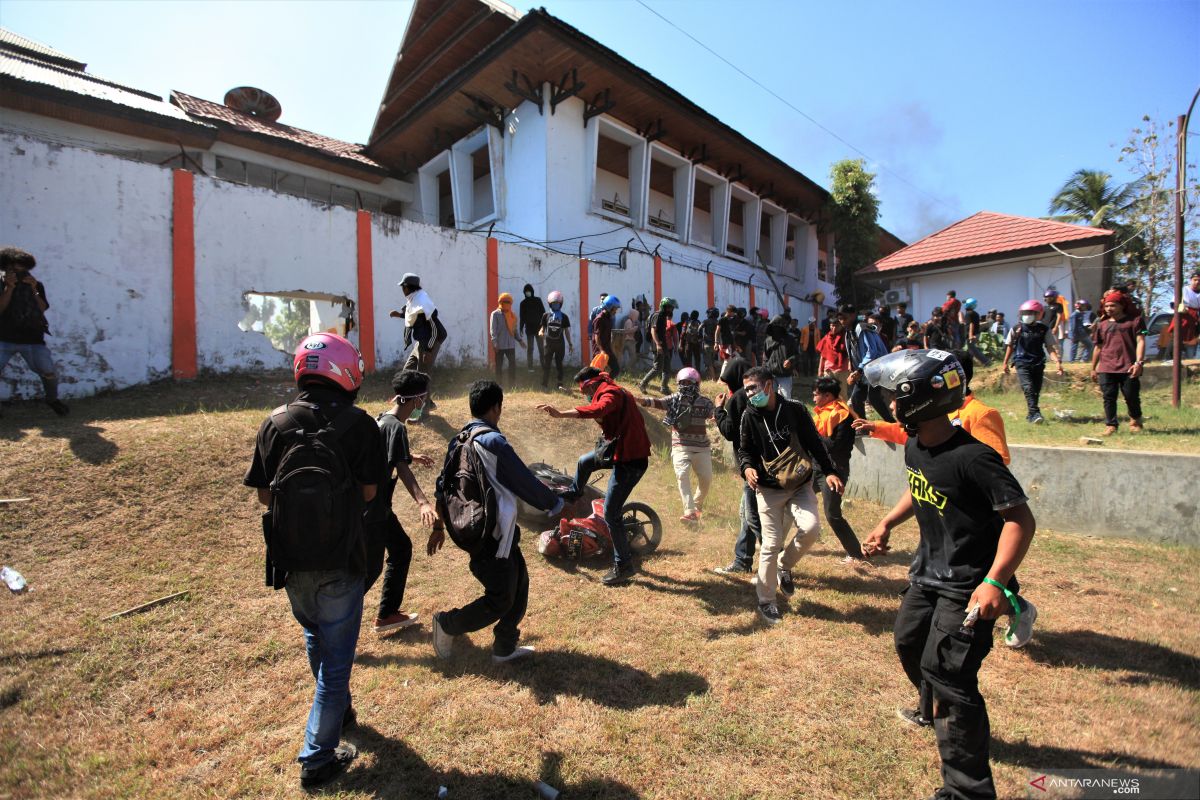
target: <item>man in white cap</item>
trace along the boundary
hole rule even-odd
[[[431,375],[434,361],[443,343],[448,337],[447,331],[438,318],[437,307],[425,290],[421,288],[419,276],[413,273],[406,273],[399,284],[406,298],[404,311],[394,310],[389,313],[391,317],[405,319],[404,344],[406,349],[412,347],[401,369],[420,371]],[[432,395],[432,381],[423,406],[414,412],[413,421],[419,418],[423,411],[436,408]]]

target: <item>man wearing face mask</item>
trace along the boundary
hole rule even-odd
[[[738,456],[739,470],[746,482],[756,492],[762,532],[756,587],[759,616],[773,626],[782,620],[776,601],[777,590],[787,597],[794,595],[795,584],[790,570],[819,538],[820,528],[817,501],[812,483],[812,461],[818,465],[830,490],[840,494],[844,489],[844,480],[833,462],[807,409],[799,402],[786,399],[776,391],[775,381],[769,369],[760,366],[749,371],[742,381],[750,405],[741,418]],[[785,546],[789,517],[796,523],[797,535]]]
[[[406,300],[404,311],[394,310],[390,312],[389,317],[404,319],[404,346],[412,348],[402,368],[431,374],[434,361],[440,349],[448,337],[448,333],[438,316],[438,309],[428,294],[421,286],[420,276],[407,272],[399,283]],[[422,413],[436,408],[431,387],[423,404],[414,414],[412,421],[419,419]]]
[[[560,291],[551,291],[547,297],[551,310],[544,313],[536,334],[545,342],[542,357],[542,387],[547,390],[552,360],[557,371],[557,389],[563,390],[563,361],[565,348],[570,348],[573,355],[573,344],[570,334],[570,318],[562,312],[563,296]]]
[[[527,368],[529,372],[534,372],[533,357],[535,345],[537,350],[539,363],[544,362],[544,344],[539,334],[541,324],[545,309],[541,299],[537,297],[531,284],[526,283],[523,290],[524,297],[519,306],[520,327],[526,338],[527,360]]]
[[[863,371],[868,364],[875,359],[888,354],[888,350],[875,325],[870,324],[865,314],[856,314],[854,306],[846,304],[839,307],[839,316],[846,331],[845,343],[850,372],[845,381],[850,387],[848,401],[855,414],[860,417],[865,416],[865,405],[868,398],[868,386],[862,379]],[[880,417],[884,415],[880,410]]]
[[[613,382],[611,376],[593,367],[585,367],[576,374],[575,379],[581,393],[590,400],[588,404],[564,411],[547,404],[538,405],[538,409],[557,419],[594,419],[601,426],[602,438],[595,451],[584,455],[579,459],[572,489],[568,496],[575,500],[596,470],[612,469],[604,501],[604,517],[614,544],[613,565],[601,580],[606,587],[627,584],[637,569],[624,527],[622,509],[629,496],[646,471],[650,452],[650,444],[643,419],[634,396]]]
[[[515,361],[516,346],[524,343],[520,333],[516,316],[512,311],[513,297],[505,291],[498,296],[498,307],[491,312],[489,324],[490,335],[495,355],[495,368],[496,382],[500,383],[504,359],[508,361],[508,381],[510,389],[515,385],[516,372]]]
[[[1039,403],[1048,351],[1054,355],[1058,366],[1057,375],[1064,375],[1062,360],[1050,328],[1039,319],[1044,309],[1041,302],[1030,300],[1020,306],[1020,322],[1011,329],[1008,335],[1003,363],[1003,372],[1008,375],[1011,363],[1016,366],[1018,376],[1027,404],[1027,423],[1040,424],[1045,421],[1040,412]]]

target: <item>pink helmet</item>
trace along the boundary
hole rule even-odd
[[[769,311],[765,308],[759,308],[759,315],[764,319],[769,319]]]
[[[690,382],[698,384],[701,382],[701,377],[698,371],[691,367],[684,367],[676,374],[676,382]]]
[[[308,335],[298,345],[295,352],[293,370],[295,379],[299,382],[303,377],[316,377],[328,380],[347,392],[353,392],[361,386],[365,365],[357,348],[348,340],[337,334],[323,332]]]
[[[559,291],[555,290],[550,292],[547,297],[547,302],[551,304],[556,303],[563,303],[563,294]]]
[[[1042,303],[1036,300],[1028,300],[1019,307],[1019,312],[1032,312],[1040,314],[1044,311],[1044,307]]]

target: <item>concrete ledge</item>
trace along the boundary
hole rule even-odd
[[[1142,451],[1100,451],[1082,448],[1010,445],[1012,460],[1010,467],[1024,488],[1039,526],[1061,531],[1106,536],[1131,537],[1200,547],[1200,520],[1195,509],[1200,498],[1200,456]],[[851,459],[851,476],[846,494],[891,506],[907,487],[902,447],[874,439],[858,439]]]

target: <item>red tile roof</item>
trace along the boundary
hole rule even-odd
[[[1060,244],[1111,236],[1112,232],[1108,230],[1039,219],[982,211],[897,251],[878,261],[863,272],[882,272],[911,267],[931,265]]]
[[[174,90],[171,94],[171,102],[178,106],[191,117],[225,124],[239,131],[268,136],[316,150],[326,155],[347,159],[378,170],[385,170],[382,166],[362,153],[363,145],[342,141],[276,122],[269,122],[234,110],[226,106],[199,98]]]

